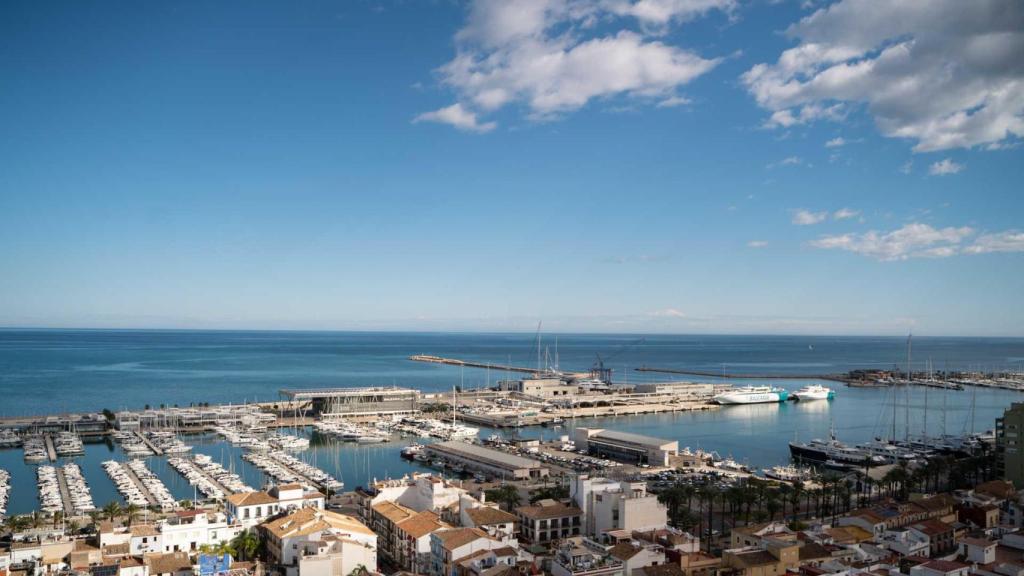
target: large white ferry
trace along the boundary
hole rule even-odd
[[[784,402],[788,397],[788,393],[785,389],[768,386],[748,386],[721,393],[713,397],[713,401],[719,404],[744,404],[767,403],[775,403]]]
[[[824,399],[829,400],[834,399],[834,391],[830,388],[815,384],[806,386],[796,391],[791,394],[791,398],[799,401],[816,400]]]

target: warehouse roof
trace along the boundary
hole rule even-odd
[[[674,442],[673,440],[662,439],[644,435],[620,431],[603,429],[591,436],[600,440],[609,440],[625,442],[634,444],[660,446]]]
[[[452,454],[486,462],[513,469],[529,469],[542,467],[540,462],[523,457],[511,454],[477,445],[459,441],[448,441],[439,443],[429,444],[426,448],[430,451],[437,451],[443,454]]]

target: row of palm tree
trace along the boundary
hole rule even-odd
[[[229,554],[235,559],[244,561],[255,559],[260,547],[260,542],[254,530],[246,530],[239,533],[231,541],[223,541],[215,546],[205,545],[201,547],[201,552],[220,555],[225,554]]]
[[[925,464],[912,470],[903,465],[893,467],[877,482],[865,471],[854,476],[826,475],[817,478],[813,489],[799,481],[789,484],[780,484],[754,478],[723,489],[713,484],[697,485],[678,483],[660,492],[659,500],[666,505],[671,526],[687,530],[697,528],[700,534],[706,535],[717,529],[723,530],[743,524],[781,519],[796,522],[810,518],[829,518],[833,521],[855,507],[862,507],[879,498],[890,498],[900,501],[908,500],[910,492],[940,492],[972,486],[995,477],[995,460],[993,453],[966,458],[943,457],[930,460]]]

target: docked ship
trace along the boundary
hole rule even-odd
[[[827,387],[815,384],[806,386],[792,393],[789,398],[800,401],[819,400],[830,400],[834,398],[834,391]]]
[[[742,404],[775,403],[784,402],[788,397],[788,392],[784,389],[776,387],[766,386],[747,386],[718,394],[713,397],[713,401],[719,404],[725,405]]]
[[[880,456],[873,455],[865,450],[847,445],[837,440],[833,433],[828,440],[815,439],[808,442],[793,441],[789,443],[791,455],[795,460],[822,463],[833,463],[846,466],[876,465],[886,463],[886,459]]]
[[[767,478],[784,482],[807,481],[813,479],[813,471],[809,469],[804,469],[789,465],[791,466],[775,466],[768,468],[762,470],[763,475]]]

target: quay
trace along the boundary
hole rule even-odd
[[[163,450],[159,448],[155,445],[148,439],[139,431],[135,431],[136,436],[156,455],[159,456],[163,455]]]
[[[57,456],[52,436],[51,434],[46,434],[44,438],[48,457],[50,462],[56,462]],[[63,473],[60,471],[58,475],[61,480],[63,480]]]
[[[203,477],[215,487],[221,491],[224,495],[231,495],[235,493],[233,490],[230,490],[222,484],[194,461],[194,460],[187,458],[186,459],[194,469],[200,473]]]

